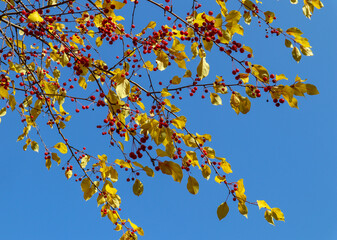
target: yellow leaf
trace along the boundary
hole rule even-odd
[[[300,49],[303,54],[303,55],[308,56],[313,56],[314,55],[310,47],[304,47],[301,45],[300,44]]]
[[[45,164],[45,165],[47,168],[49,170],[52,164],[50,158],[47,158]]]
[[[92,37],[93,39],[95,35],[95,32],[92,30],[89,30],[88,33],[88,35]]]
[[[114,211],[110,211],[112,210],[108,211],[108,217],[111,221],[111,222],[115,224],[118,220],[118,213],[116,212],[115,214]]]
[[[266,209],[264,216],[267,221],[271,224],[274,225],[273,217],[272,216],[271,211],[267,210]]]
[[[110,167],[109,173],[109,177],[112,182],[117,182],[118,180],[118,174],[117,170],[112,167]]]
[[[97,47],[100,47],[103,43],[102,39],[100,38],[102,37],[97,37],[95,41]]]
[[[251,48],[248,46],[244,45],[242,48],[246,51],[252,54],[253,54],[253,52],[252,48]]]
[[[91,183],[89,178],[86,178],[82,180],[81,185],[81,189],[84,193],[88,191],[90,189]]]
[[[117,164],[121,166],[123,166],[123,168],[131,168],[132,166],[132,164],[130,163],[125,162],[125,161],[120,159],[116,159],[115,162]]]
[[[199,185],[198,181],[194,178],[195,177],[189,176],[187,186],[188,191],[192,194],[194,194],[194,195],[198,193],[199,189]]]
[[[250,25],[252,19],[249,11],[246,11],[243,16],[244,18],[245,23],[248,25]]]
[[[169,155],[164,151],[160,149],[156,149],[156,152],[159,157],[164,157]]]
[[[149,71],[153,71],[154,66],[153,65],[150,61],[146,61],[143,66],[143,68],[145,68],[149,70]]]
[[[171,83],[176,85],[179,84],[180,84],[181,80],[182,79],[177,76],[174,76],[172,80],[171,79]]]
[[[183,173],[181,168],[178,164],[171,161],[166,161],[162,162],[159,162],[159,166],[163,174],[171,175],[173,177],[174,181],[181,182],[181,181],[183,177]]]
[[[154,171],[150,168],[146,166],[143,168],[143,169],[149,177],[154,177]]]
[[[172,46],[172,49],[178,52],[183,51],[184,51],[185,47],[185,45],[180,43],[181,42],[177,39],[174,39]]]
[[[249,112],[250,111],[251,103],[247,97],[243,97],[237,92],[236,92],[232,94],[230,101],[231,106],[235,111],[238,115],[241,111],[241,113],[245,114]]]
[[[82,38],[77,35],[73,35],[72,37],[72,41],[76,43],[80,44],[84,46],[84,42]]]
[[[243,194],[245,193],[245,189],[243,183],[243,179],[241,179],[237,181],[237,183],[238,187],[236,188],[238,188],[236,192]]]
[[[111,185],[109,184],[108,183],[105,187],[105,191],[110,194],[113,195],[115,195],[117,193],[117,189],[113,188],[112,185],[112,183]]]
[[[213,41],[208,41],[204,39],[203,40],[203,44],[205,48],[207,51],[211,51],[211,50],[213,46]]]
[[[286,29],[286,33],[295,37],[301,36],[303,34],[302,31],[295,27],[291,28],[290,27],[287,31]]]
[[[222,162],[220,164],[221,167],[224,172],[228,174],[231,173],[232,173],[231,165],[225,160],[222,160]]]
[[[227,86],[223,86],[221,83],[215,82],[213,84],[213,88],[216,93],[226,94],[228,91],[228,90]]]
[[[73,173],[72,170],[68,169],[70,170],[66,170],[65,173],[66,178],[69,179],[71,178]]]
[[[257,200],[257,202],[259,209],[263,208],[267,208],[267,209],[271,210],[271,209],[267,203],[263,200]]]
[[[94,18],[94,21],[95,25],[97,28],[102,26],[103,16],[101,14],[97,14]]]
[[[241,214],[247,218],[248,218],[248,209],[246,205],[245,206],[245,202],[239,201],[238,206],[239,211]]]
[[[6,107],[3,107],[0,111],[0,117],[2,117],[6,115],[7,111]]]
[[[227,14],[227,10],[225,2],[220,0],[216,0],[217,4],[221,7],[221,13],[225,18]]]
[[[285,39],[285,46],[289,48],[293,48],[293,44],[291,43],[292,42],[287,39]]]
[[[52,159],[58,163],[58,166],[61,162],[61,160],[60,157],[56,154],[58,153],[52,153]]]
[[[198,77],[202,79],[208,76],[210,70],[210,66],[209,65],[206,61],[206,57],[202,57],[197,68],[197,71]]]
[[[160,50],[159,51],[155,51],[156,57],[157,55],[156,61],[158,70],[162,71],[166,69],[168,65],[169,60],[168,57],[168,56],[164,51]]]
[[[226,181],[226,178],[225,177],[217,176],[216,175],[215,180],[216,182],[220,184],[222,182]]]
[[[64,143],[60,142],[58,143],[53,147],[58,150],[63,154],[66,154],[67,152],[67,147]]]
[[[232,93],[232,95],[230,101],[231,106],[234,110],[237,113],[235,114],[239,114],[240,112],[240,108],[239,110],[240,104],[240,98],[236,95],[239,93]]]
[[[78,81],[79,86],[83,88],[85,91],[87,87],[87,84],[85,78],[81,76]]]
[[[121,83],[116,86],[116,92],[118,96],[122,99],[129,96],[130,92],[130,82],[126,79],[124,79]]]
[[[172,94],[168,92],[166,88],[163,88],[161,92],[161,96],[164,97],[171,96]]]
[[[239,21],[241,17],[241,13],[239,11],[233,10],[232,11],[231,10],[227,16],[226,14],[226,22],[230,23],[233,22],[237,22],[235,23],[239,22]]]
[[[117,224],[115,229],[114,230],[118,231],[122,230],[122,226],[123,225]]]
[[[9,104],[11,108],[12,111],[15,109],[16,103],[15,97],[13,95],[9,95]]]
[[[137,180],[134,182],[133,188],[133,192],[136,196],[140,196],[143,192],[143,185],[139,179],[135,179]]]
[[[150,29],[154,29],[156,26],[156,22],[152,21],[151,20],[145,28],[143,28],[143,29],[140,33],[135,36],[142,36],[140,35],[145,34],[145,31],[150,28]]]
[[[315,86],[311,84],[305,84],[307,90],[307,94],[310,95],[315,95],[319,94],[319,92],[316,87],[317,86]]]
[[[36,152],[39,152],[39,146],[37,142],[33,141],[31,143],[31,149]]]
[[[186,151],[186,155],[183,160],[183,164],[184,163],[188,162],[186,161],[190,162],[193,167],[198,166],[199,168],[200,169],[201,169],[199,164],[197,156],[195,151]]]
[[[271,211],[272,216],[275,220],[284,221],[285,221],[284,215],[280,209],[278,208],[272,208]]]
[[[289,80],[288,79],[284,74],[279,74],[281,75],[276,75],[276,76],[275,80],[277,81],[285,79],[285,80]]]
[[[229,208],[226,202],[225,202],[221,204],[220,204],[217,209],[217,215],[219,219],[220,220],[221,220],[226,217],[229,211]]]
[[[197,56],[199,51],[198,48],[198,44],[199,43],[195,42],[191,45],[191,51],[193,55],[192,58],[193,59]]]
[[[67,55],[68,54],[63,54],[59,60],[60,63],[62,67],[65,67],[69,61],[69,59]]]
[[[36,10],[35,12],[34,12],[29,15],[27,20],[29,21],[27,22],[43,22],[44,20],[39,14]]]
[[[2,97],[8,99],[9,98],[8,89],[7,91],[4,87],[0,86],[0,97]]]
[[[294,93],[294,89],[288,86],[284,86],[282,90],[282,94],[284,98],[288,103],[290,107],[297,108],[298,108],[297,103],[297,99],[293,97]],[[280,84],[279,86],[281,86]]]
[[[265,21],[269,23],[272,23],[274,20],[275,14],[273,12],[267,11],[265,12],[264,13],[265,17]]]
[[[211,173],[211,169],[208,165],[204,165],[202,168],[202,174],[205,179],[209,180]]]
[[[260,65],[254,64],[256,65],[252,65],[252,74],[256,77],[257,77],[259,81],[266,83],[270,83],[269,82],[270,77],[268,72],[267,69]]]
[[[186,71],[183,77],[186,78],[188,78],[192,76],[192,74],[190,70],[186,70]]]
[[[86,155],[85,156],[81,158],[80,166],[83,168],[84,168],[88,165],[87,164],[90,160],[90,156]]]
[[[186,122],[187,120],[185,116],[182,116],[178,117],[172,120],[172,123],[176,128],[181,129],[185,128]]]
[[[296,47],[294,47],[292,51],[292,55],[295,61],[300,62],[302,54],[301,56],[301,54],[300,50]]]
[[[210,95],[211,103],[214,105],[222,105],[222,100],[220,96],[216,93],[211,93]]]

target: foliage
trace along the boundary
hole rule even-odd
[[[141,228],[119,214],[121,198],[113,184],[119,180],[119,171],[131,171],[128,182],[134,182],[132,188],[134,195],[141,196],[145,188],[139,175],[144,172],[149,178],[161,173],[171,176],[175,182],[182,182],[184,176],[188,176],[187,189],[192,195],[199,192],[199,181],[193,176],[198,170],[206,180],[213,179],[228,192],[226,201],[220,204],[217,210],[218,219],[223,219],[229,211],[227,202],[229,197],[238,202],[238,211],[247,218],[248,210],[247,205],[255,205],[265,210],[265,219],[272,225],[275,220],[284,221],[284,216],[279,208],[272,208],[263,200],[252,202],[247,200],[243,180],[229,181],[229,175],[232,171],[230,163],[224,158],[216,155],[215,150],[207,146],[212,139],[209,134],[192,133],[188,128],[187,117],[180,115],[182,93],[187,92],[191,97],[198,91],[204,90],[203,100],[208,94],[212,105],[222,105],[225,98],[237,114],[247,114],[251,107],[251,100],[270,94],[277,108],[286,101],[292,108],[298,108],[297,97],[318,94],[316,87],[297,76],[292,84],[279,84],[283,80],[289,80],[284,74],[275,74],[253,61],[253,49],[235,40],[237,35],[244,35],[244,28],[253,23],[267,27],[266,39],[272,36],[284,38],[285,46],[292,49],[291,53],[295,61],[299,62],[303,56],[313,56],[309,42],[300,29],[293,27],[286,30],[275,27],[276,13],[260,9],[262,2],[247,0],[215,0],[220,8],[206,12],[201,11],[202,5],[194,0],[185,18],[177,15],[170,0],[166,0],[161,3],[150,0],[134,0],[121,2],[114,0],[81,1],[39,0],[33,2],[21,0],[1,0],[0,31],[3,43],[0,49],[1,56],[0,103],[6,105],[0,109],[0,117],[4,117],[9,110],[17,112],[22,118],[23,132],[17,139],[25,142],[22,148],[26,151],[29,147],[36,152],[44,149],[46,167],[50,169],[53,164],[65,164],[62,168],[67,179],[73,178],[80,183],[85,201],[95,197],[101,208],[101,216],[106,217],[116,225],[114,230],[125,231],[121,239],[135,239],[144,233]],[[66,135],[67,124],[71,121],[81,120],[81,111],[94,110],[97,116],[103,115],[102,124],[96,127],[113,148],[113,153],[89,153],[86,148],[73,145]],[[233,79],[224,80],[220,75],[213,79],[209,78],[211,67],[207,61],[214,52],[233,63]],[[135,26],[136,15],[138,5],[146,4],[164,12],[165,19],[151,19],[146,26]],[[303,14],[310,19],[315,8],[320,9],[324,5],[318,0],[304,0]],[[156,75],[173,68],[176,75],[170,80],[158,81]],[[44,125],[56,129],[60,139],[58,143],[49,143],[48,130]],[[118,151],[120,156],[117,160],[113,157]],[[298,0],[291,0],[291,4],[297,4]],[[103,54],[109,48],[109,55]]]

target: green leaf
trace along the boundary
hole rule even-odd
[[[217,215],[219,219],[220,220],[221,220],[226,217],[229,211],[229,208],[226,202],[224,202],[218,206],[217,211]]]

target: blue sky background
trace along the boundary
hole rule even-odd
[[[194,132],[212,134],[211,147],[215,149],[218,156],[226,157],[233,169],[232,181],[243,178],[248,199],[252,201],[264,199],[272,207],[280,207],[285,214],[286,222],[277,222],[275,227],[265,221],[263,211],[254,206],[249,206],[248,220],[239,214],[236,202],[229,201],[230,211],[227,217],[221,221],[217,220],[216,209],[226,198],[226,190],[211,180],[207,181],[196,171],[193,175],[199,180],[200,190],[196,196],[189,194],[186,188],[187,176],[181,184],[174,182],[170,176],[158,174],[153,179],[143,175],[140,180],[144,183],[144,194],[140,197],[133,196],[132,185],[123,180],[128,175],[121,173],[116,186],[122,199],[122,216],[129,217],[145,230],[144,240],[162,239],[248,239],[323,239],[330,240],[337,239],[336,204],[337,200],[336,149],[337,138],[336,73],[337,34],[335,30],[337,1],[324,1],[325,8],[316,12],[310,21],[303,16],[300,4],[295,7],[287,1],[271,1],[263,2],[263,8],[277,12],[277,20],[274,25],[285,29],[296,26],[300,28],[313,46],[315,57],[304,57],[299,65],[291,58],[291,50],[285,47],[283,37],[265,39],[264,28],[258,28],[254,22],[251,27],[245,26],[246,44],[254,49],[255,55],[254,62],[265,66],[270,72],[283,73],[293,82],[296,74],[319,87],[320,95],[299,98],[299,110],[290,108],[286,103],[277,109],[272,103],[266,103],[266,97],[252,101],[251,111],[246,115],[236,115],[229,105],[229,94],[223,97],[224,106],[215,106],[200,98],[201,92],[191,99],[186,92],[181,113],[188,117],[188,127]],[[79,184],[65,178],[61,167],[52,166],[50,172],[46,169],[42,154],[22,150],[22,143],[16,143],[17,136],[21,134],[22,128],[18,126],[18,117],[9,112],[0,125],[1,136],[0,143],[2,166],[0,209],[1,215],[0,222],[1,240],[32,239],[119,239],[110,220],[101,218],[94,198],[85,203]],[[67,135],[76,144],[83,144],[84,140],[89,151],[97,155],[111,150],[94,127],[99,121],[89,112],[78,116],[84,119],[67,127]],[[207,59],[211,67],[210,78],[220,75],[231,78],[231,62],[223,57],[220,62],[216,54],[209,54]],[[154,9],[144,2],[138,13],[137,24],[143,26],[152,19],[140,16],[140,11],[149,15]],[[204,11],[212,10],[217,14],[214,3],[210,3]],[[55,143],[60,139],[50,136],[50,140]]]

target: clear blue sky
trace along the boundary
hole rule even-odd
[[[294,6],[287,1],[270,0],[263,3],[263,8],[277,12],[277,20],[274,25],[284,29],[297,26],[303,31],[313,47],[315,57],[304,57],[299,65],[292,59],[290,50],[285,47],[283,38],[264,39],[264,28],[246,27],[246,44],[255,50],[255,62],[263,65],[278,74],[283,73],[293,82],[296,74],[319,87],[320,95],[299,98],[299,110],[290,108],[286,103],[279,108],[265,102],[265,96],[252,102],[251,112],[246,115],[236,115],[229,105],[229,94],[223,97],[224,106],[212,106],[209,101],[202,101],[199,93],[195,98],[185,97],[183,104],[183,113],[188,119],[188,127],[195,132],[212,134],[213,139],[211,145],[219,156],[226,157],[231,164],[234,172],[231,176],[233,180],[243,178],[248,199],[252,201],[264,199],[272,207],[280,207],[285,214],[286,222],[276,222],[276,226],[272,226],[264,220],[263,211],[253,206],[249,206],[248,220],[241,216],[237,210],[237,202],[229,201],[230,211],[227,217],[221,221],[217,220],[216,211],[218,205],[224,201],[226,196],[225,190],[213,181],[205,181],[199,173],[194,173],[200,184],[200,191],[196,196],[189,194],[186,188],[186,176],[181,184],[174,182],[171,177],[157,173],[154,179],[143,175],[141,179],[144,184],[144,194],[140,197],[133,196],[132,185],[123,180],[126,175],[120,174],[121,181],[115,184],[122,199],[122,215],[130,218],[144,229],[146,235],[140,239],[150,240],[187,239],[234,239],[238,240],[253,239],[294,240],[303,239],[314,240],[319,239],[332,240],[337,239],[336,205],[337,199],[336,149],[337,139],[337,111],[336,100],[337,78],[336,69],[337,38],[335,17],[337,9],[337,1],[324,1],[325,8],[316,12],[310,21],[303,16],[300,5]],[[9,112],[0,125],[1,137],[0,142],[2,169],[0,208],[1,215],[0,224],[1,239],[12,240],[22,239],[26,240],[91,239],[118,239],[119,235],[110,221],[101,217],[94,198],[85,203],[79,184],[65,179],[63,171],[54,164],[49,172],[44,165],[43,154],[22,150],[22,143],[16,143],[17,136],[23,132],[17,123],[18,117]],[[67,134],[74,142],[83,144],[85,139],[88,150],[95,154],[111,151],[94,127],[98,120],[89,114],[77,125],[73,125],[67,129]],[[211,66],[210,78],[220,75],[231,78],[231,64],[228,59],[212,57],[210,53],[207,59]],[[150,19],[153,9],[145,2],[142,9],[150,18],[138,17],[137,25],[144,26]],[[211,10],[215,5],[211,2],[206,10]]]

